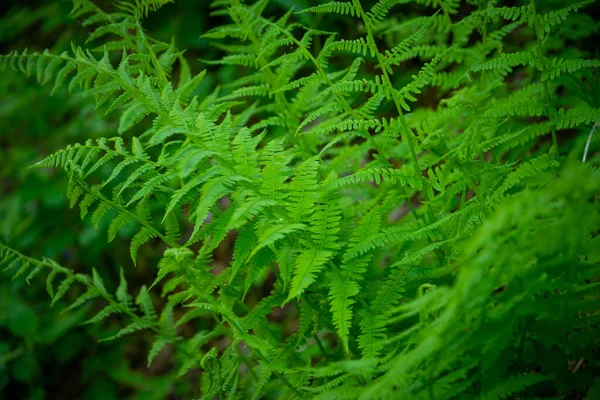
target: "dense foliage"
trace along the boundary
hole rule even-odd
[[[594,0],[505,2],[489,0],[402,0],[309,2],[218,0],[211,5],[212,27],[195,32],[193,18],[170,34],[158,28],[179,5],[163,0],[134,0],[105,4],[75,0],[70,15],[89,31],[86,44],[78,44],[79,28],[72,29],[71,49],[13,50],[0,57],[4,83],[2,172],[6,199],[0,203],[0,259],[7,279],[1,288],[0,329],[11,337],[0,342],[0,387],[42,398],[30,367],[50,345],[85,320],[106,348],[152,336],[145,349],[148,369],[159,360],[165,371],[142,376],[132,366],[122,365],[113,376],[136,389],[139,398],[320,398],[324,399],[589,398],[600,396],[599,330],[600,224],[600,157],[595,132],[600,120],[600,63],[592,46],[600,25],[590,15]],[[43,279],[52,304],[62,303],[61,317],[55,310],[47,317],[51,332],[39,331],[36,313],[21,296]],[[55,118],[32,142],[12,138],[8,127],[22,127],[22,119]],[[25,84],[14,89],[15,71],[29,75],[62,101],[51,103]],[[66,188],[69,207],[78,209],[84,226],[64,212],[56,181]],[[4,18],[17,28],[38,16],[14,13]],[[100,344],[80,340],[71,359]],[[22,164],[40,151],[51,154],[29,165]],[[106,232],[112,248],[99,242],[97,232]],[[217,50],[200,51],[197,36]],[[144,24],[153,17],[154,37]],[[83,364],[102,357],[97,349]],[[56,357],[69,352],[69,340]],[[13,381],[29,383],[29,392]],[[48,366],[39,360],[40,376]],[[125,245],[130,259],[120,256]]]

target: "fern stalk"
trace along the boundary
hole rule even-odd
[[[421,176],[421,169],[415,149],[413,137],[416,137],[406,122],[403,111],[395,91],[392,89],[391,94],[393,100],[396,108],[401,125],[404,138],[408,144],[415,173],[415,177],[418,178]],[[376,43],[369,20],[362,7],[360,0],[353,0],[356,9],[362,20],[367,31],[368,38],[377,57],[378,63],[383,73],[384,81],[388,86],[389,88],[393,88],[393,85],[386,69],[385,61]],[[430,207],[426,206],[426,213],[431,223],[435,222],[435,219],[431,211]],[[433,232],[427,235],[433,236]],[[418,219],[415,212],[413,215]]]
[[[415,149],[413,137],[416,137],[406,122],[400,103],[395,91],[391,89],[391,95],[396,108],[404,135],[404,138],[408,144],[415,173],[415,175],[418,179],[421,175],[421,169]],[[376,43],[369,20],[362,7],[360,0],[352,0],[362,20],[367,31],[368,38],[377,57],[378,63],[382,71],[385,83],[387,84],[389,88],[393,88],[393,85],[386,69],[385,61]],[[426,213],[431,223],[435,222],[435,219],[431,211],[430,207],[426,207]],[[414,214],[418,222],[418,219],[415,212]],[[429,235],[434,235],[432,231]]]
[[[368,39],[373,50],[377,57],[378,63],[382,71],[385,83],[387,84],[389,88],[393,88],[393,85],[386,69],[386,64],[377,46],[368,17],[365,13],[359,0],[353,0],[354,5],[363,22],[364,26],[367,31]],[[417,178],[421,176],[421,170],[415,149],[415,146],[413,140],[414,134],[407,124],[398,98],[396,95],[394,90],[392,89],[391,94],[393,100],[401,123],[402,130],[404,134],[404,138],[407,142],[409,147],[414,170]]]
[[[273,83],[277,82],[276,75],[268,64],[268,60],[265,60],[264,56],[261,55],[259,58],[260,68],[265,70],[270,84],[272,88],[272,91],[276,91],[279,87]],[[289,116],[289,110],[288,106],[287,101],[283,93],[278,92],[274,94],[280,112]],[[254,29],[251,29],[249,35],[250,41],[251,41],[255,49],[256,50],[260,51],[260,44],[257,40]],[[236,0],[235,4],[238,8],[244,6],[237,0]]]
[[[153,226],[151,225],[123,206],[110,200],[102,194],[99,190],[95,190],[93,194],[99,198],[101,202],[104,202],[110,205],[114,208],[126,214],[131,218],[146,228],[150,230],[159,238],[165,243],[171,247],[176,248],[180,247],[178,244],[168,238]]]
[[[165,85],[169,82],[167,75],[159,61],[157,57],[143,31],[143,28],[139,20],[137,20],[136,23],[141,38],[152,59],[153,63],[159,74],[160,79],[161,79]]]
[[[540,72],[543,73],[544,67],[544,58],[543,47],[541,41],[541,34],[536,9],[535,0],[531,0],[530,3],[536,38],[538,58],[538,62],[540,63]],[[546,110],[549,121],[553,118],[552,108],[548,80],[544,80],[543,85]],[[559,156],[557,134],[556,128],[553,124],[551,128],[554,152],[556,156]]]

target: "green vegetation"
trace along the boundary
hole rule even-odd
[[[591,17],[595,1],[391,0],[367,1],[217,0],[209,7],[192,1],[144,0],[104,1],[72,0],[72,4],[44,2],[34,9],[16,5],[0,19],[1,57],[0,258],[0,398],[415,399],[600,398],[599,320],[600,236],[600,181],[598,141],[600,117],[600,61],[595,56],[600,24]]]

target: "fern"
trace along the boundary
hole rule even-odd
[[[11,52],[0,57],[2,70],[11,68],[52,87],[51,94],[79,95],[107,114],[105,138],[83,137],[41,159],[34,167],[60,169],[67,175],[67,202],[119,247],[124,243],[139,274],[130,293],[127,264],[118,272],[119,284],[112,285],[104,262],[90,269],[90,276],[70,270],[49,259],[36,260],[0,243],[0,263],[15,280],[33,281],[44,274],[51,305],[72,311],[91,303],[100,305],[85,323],[103,326],[120,319],[121,326],[103,336],[103,341],[149,334],[146,364],[151,367],[160,353],[171,358],[169,374],[185,383],[186,395],[213,398],[489,398],[581,394],[594,384],[597,313],[598,175],[592,137],[600,115],[593,94],[599,62],[581,48],[570,52],[558,29],[564,21],[585,22],[580,12],[593,1],[571,2],[560,10],[533,0],[515,7],[499,1],[417,0],[379,0],[367,9],[362,1],[335,1],[280,13],[285,2],[214,0],[211,13],[226,22],[201,35],[214,49],[201,53],[208,70],[200,71],[174,43],[155,40],[144,27],[150,12],[160,16],[167,1],[120,1],[108,13],[88,0],[74,0],[73,15],[91,30],[86,47],[72,46],[71,52]],[[588,373],[565,378],[565,360],[584,357]],[[336,31],[341,26],[353,27],[351,36]],[[144,253],[152,247],[157,253],[155,260]],[[575,162],[585,151],[584,163]]]
[[[302,12],[309,13],[326,13],[349,14],[353,17],[356,12],[355,7],[349,2],[342,2],[335,1],[325,4],[303,9]]]

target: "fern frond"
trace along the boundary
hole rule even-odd
[[[349,334],[355,301],[354,297],[360,292],[360,282],[371,260],[371,256],[367,255],[362,257],[349,260],[345,258],[339,270],[333,271],[330,275],[330,287],[329,298],[333,322],[336,328],[337,332],[346,352],[349,353]],[[351,240],[351,247],[361,241],[363,237],[369,237],[375,235],[379,230],[381,219],[381,213],[378,208],[374,208],[362,218]]]
[[[235,169],[240,175],[249,178],[254,177],[258,172],[257,155],[255,149],[264,136],[264,133],[252,137],[249,130],[245,129],[241,129],[232,142],[233,150],[233,160],[235,163]]]
[[[435,75],[435,70],[438,64],[449,54],[455,49],[456,45],[454,45],[439,54],[432,60],[423,66],[417,75],[412,75],[413,81],[402,88],[399,92],[399,96],[398,100],[403,109],[410,112],[410,107],[405,100],[416,101],[416,98],[412,95],[421,93],[420,89],[429,84]]]
[[[195,177],[189,181],[174,193],[169,203],[166,208],[165,215],[163,221],[165,220],[166,216],[175,210],[180,208],[185,202],[190,200],[195,195],[199,193],[203,184],[220,173],[219,168],[211,168],[203,174]]]
[[[264,212],[268,208],[279,204],[275,201],[270,199],[263,199],[257,198],[249,201],[246,201],[237,208],[234,211],[228,224],[228,229],[239,229],[239,227],[245,224],[249,220]]]
[[[365,56],[370,53],[374,57],[374,53],[372,47],[361,37],[361,38],[350,40],[341,39],[337,41],[332,41],[327,43],[324,47],[319,55],[319,61],[329,57],[332,53],[336,51],[340,51],[352,53],[359,55]]]
[[[263,195],[271,199],[278,200],[285,198],[287,195],[282,190],[284,183],[288,178],[287,169],[287,165],[289,159],[283,150],[283,140],[276,139],[266,144],[260,158],[260,162],[263,166],[262,171],[262,183],[260,191]]]
[[[378,234],[364,239],[350,250],[346,255],[347,259],[352,259],[371,250],[389,243],[397,243],[412,240],[425,239],[429,233],[441,226],[448,223],[459,216],[461,212],[452,214],[440,219],[433,223],[423,227],[417,227],[415,230],[404,226],[400,227],[388,228]]]
[[[151,239],[157,237],[155,230],[145,227],[143,227],[133,238],[130,245],[130,256],[135,265],[137,262],[137,256],[138,250],[142,245],[146,243]]]
[[[315,207],[315,211],[310,220],[310,225],[311,237],[317,244],[319,248],[331,250],[336,250],[340,248],[338,234],[340,230],[339,225],[342,218],[338,197],[331,191],[327,191],[322,193]]]
[[[294,270],[294,275],[291,282],[290,292],[285,302],[287,302],[296,297],[300,296],[316,279],[316,274],[318,274],[331,257],[332,252],[324,250],[312,249],[308,249],[301,252],[297,258]]]
[[[547,79],[553,80],[565,73],[572,73],[581,70],[581,69],[596,68],[600,67],[600,60],[572,59],[553,58],[545,67],[542,76],[542,81],[549,80]]]
[[[222,176],[216,179],[208,181],[203,185],[201,190],[202,194],[194,211],[191,216],[195,221],[194,229],[188,242],[188,244],[193,243],[199,239],[197,235],[200,231],[200,228],[205,224],[205,220],[209,214],[210,210],[217,202],[221,198],[232,192],[235,184],[245,178],[238,175],[233,176]]]
[[[298,126],[296,130],[296,134],[301,131],[310,124],[317,120],[322,118],[328,114],[335,113],[341,111],[341,109],[338,103],[330,103],[323,106],[312,112],[307,116],[305,118]]]
[[[382,94],[386,94],[386,97],[390,97],[391,90],[382,84],[380,76],[376,75],[374,80],[354,80],[338,82],[331,85],[321,92],[320,97],[326,96],[332,93],[368,92]]]
[[[579,9],[584,7],[595,2],[595,0],[583,0],[570,5],[561,9],[549,12],[549,13],[538,15],[537,16],[539,27],[545,31],[546,33],[550,33],[553,27],[565,21],[570,14],[579,10]]]
[[[526,178],[544,170],[550,169],[559,166],[558,162],[548,155],[545,154],[520,165],[517,169],[506,176],[506,178],[502,184],[494,193],[493,198],[495,201],[499,201],[506,192],[511,188],[517,185]]]
[[[296,223],[300,223],[306,220],[312,213],[316,199],[317,185],[317,172],[319,165],[317,158],[310,158],[301,164],[292,179],[289,186],[289,192],[287,197],[288,203],[287,208],[290,216],[290,220]]]
[[[150,11],[155,11],[164,5],[168,3],[173,2],[173,0],[123,0],[116,2],[116,6],[121,10],[133,16],[137,19],[140,19],[147,16]]]
[[[118,331],[115,335],[98,340],[101,342],[110,341],[117,339],[126,335],[134,333],[143,330],[151,328],[148,324],[141,322],[134,322],[129,325],[125,327]]]
[[[328,3],[303,9],[296,13],[334,13],[342,15],[351,14],[349,15],[353,16],[357,14],[356,10],[353,4],[349,2],[332,1]]]
[[[252,250],[250,256],[255,255],[259,251],[264,248],[271,245],[277,241],[283,239],[286,235],[306,229],[306,225],[302,224],[290,224],[286,225],[274,225],[265,230],[259,237],[257,246]]]
[[[436,13],[428,19],[425,22],[418,30],[404,39],[399,44],[395,46],[390,50],[385,50],[385,55],[387,59],[385,64],[399,65],[400,61],[406,59],[406,54],[410,52],[415,47],[414,44],[418,42],[424,38],[427,31],[430,27],[438,14]]]
[[[572,128],[582,124],[589,124],[593,122],[597,122],[600,118],[600,109],[587,109],[575,108],[567,110],[560,108],[556,116],[552,121],[560,129]]]
[[[515,21],[526,18],[529,11],[527,6],[520,6],[510,7],[507,6],[503,7],[488,7],[481,10],[476,11],[469,16],[468,19],[480,17],[483,17],[487,20],[495,22],[502,18],[509,21]]]
[[[147,360],[147,364],[146,364],[148,368],[150,367],[154,359],[167,344],[171,343],[170,341],[165,339],[161,337],[158,337],[153,343],[151,348],[148,354]]]
[[[301,87],[320,83],[320,75],[314,73],[305,77],[299,78],[287,84],[282,86],[276,90],[270,93],[276,93],[299,89]]]
[[[353,184],[357,184],[365,181],[366,180],[376,183],[378,185],[383,182],[398,183],[403,186],[408,186],[417,190],[421,190],[423,186],[422,180],[409,175],[406,175],[404,171],[390,168],[370,168],[347,176],[343,177],[331,182],[327,187],[331,189]]]
[[[537,58],[534,52],[530,51],[522,51],[524,52],[506,53],[494,59],[473,66],[472,71],[476,72],[490,70],[499,70],[500,74],[504,74],[512,69],[513,67],[521,65],[527,65],[531,67],[535,66],[537,62]]]

